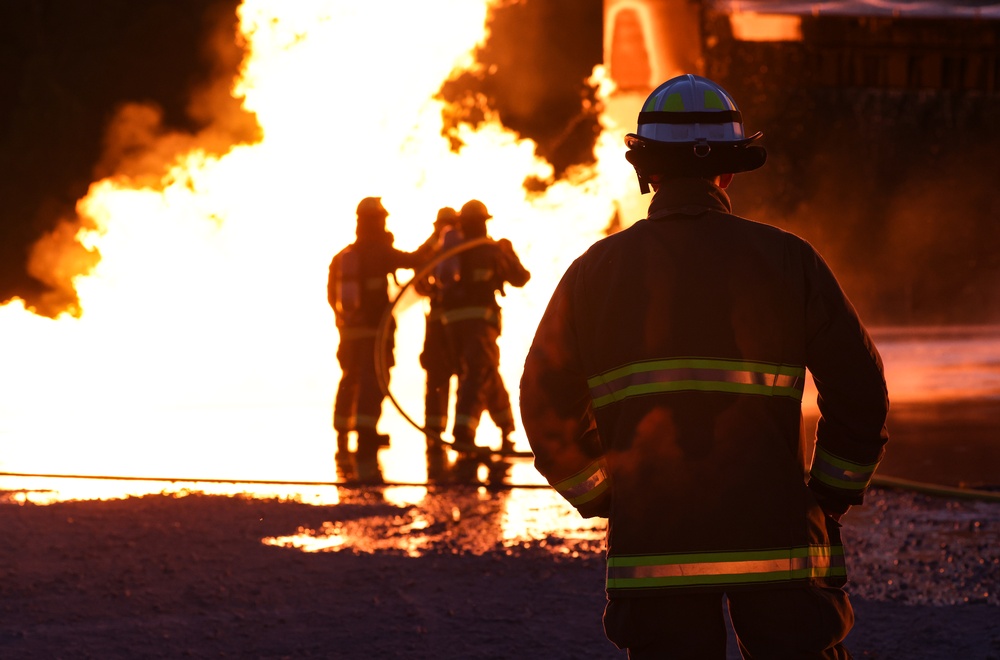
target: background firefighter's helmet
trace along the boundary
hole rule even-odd
[[[361,239],[378,238],[386,233],[386,220],[388,213],[382,205],[380,197],[366,197],[360,201],[357,207],[357,216],[356,235]]]
[[[388,213],[381,203],[381,197],[366,197],[361,200],[357,207],[357,213],[358,217],[387,217]]]
[[[488,219],[492,217],[484,203],[476,199],[472,199],[465,203],[460,210],[460,217],[463,220],[478,219]]]
[[[443,207],[438,210],[434,224],[434,228],[438,229],[455,224],[458,220],[459,214],[453,207]]]
[[[672,177],[685,176],[705,177],[753,170],[762,166],[767,158],[765,148],[751,144],[763,136],[760,131],[746,138],[741,114],[732,97],[717,82],[692,74],[684,74],[664,82],[650,94],[638,116],[637,132],[626,135],[626,157],[636,170],[642,193],[649,192],[650,176]]]
[[[487,235],[486,221],[492,217],[484,203],[476,199],[472,199],[465,203],[461,208],[459,215],[459,225],[463,234],[466,239],[470,239],[482,237]]]

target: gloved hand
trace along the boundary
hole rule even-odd
[[[813,481],[810,480],[809,486],[818,504],[826,516],[839,523],[843,515],[851,508],[851,504],[846,504],[836,500],[819,488],[815,486]]]

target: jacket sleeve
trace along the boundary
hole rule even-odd
[[[503,282],[508,282],[516,287],[524,287],[530,279],[530,273],[523,265],[515,252],[511,243],[508,239],[501,239],[496,243],[500,250],[500,257],[498,261],[498,268],[500,277]]]
[[[883,455],[888,433],[885,425],[889,403],[881,358],[872,340],[830,269],[818,254],[811,250],[805,266],[810,271],[807,310],[807,367],[812,374],[818,393],[819,418],[814,451],[808,482],[820,504],[828,513],[841,514],[854,504],[861,504]]]
[[[557,288],[540,322],[526,358],[520,384],[520,408],[523,425],[535,458],[535,467],[557,491],[578,510],[583,517],[608,516],[611,501],[610,482],[592,409],[588,386],[578,358],[578,349],[572,322],[572,301],[569,294],[576,269],[572,266]]]

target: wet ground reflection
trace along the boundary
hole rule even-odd
[[[301,528],[293,535],[263,539],[266,544],[315,552],[350,549],[357,552],[397,551],[413,557],[430,552],[483,554],[503,549],[509,554],[519,547],[530,546],[546,548],[555,553],[573,555],[602,550],[606,521],[583,519],[564,501],[546,489],[516,489],[492,490],[482,487],[459,486],[446,488],[426,487],[387,487],[380,491],[368,489],[346,493],[342,502],[366,502],[366,516],[355,519],[327,521],[315,529]]]

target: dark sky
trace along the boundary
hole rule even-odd
[[[86,194],[89,184],[119,167],[130,154],[128,145],[109,150],[105,144],[109,123],[125,104],[143,104],[162,113],[157,130],[195,134],[206,127],[190,99],[221,80],[224,88],[235,74],[242,54],[234,43],[221,53],[208,47],[218,29],[235,36],[237,0],[3,0],[0,9],[0,304],[16,295],[40,306],[46,285],[26,272],[29,247],[62,218],[72,218],[75,202]],[[443,89],[444,97],[456,103],[478,91],[485,94],[508,126],[538,141],[540,154],[550,159],[558,171],[590,159],[597,126],[594,114],[581,113],[582,99],[593,93],[581,84],[601,58],[601,0],[534,0],[504,9],[495,18],[494,33],[480,59],[499,65],[494,76],[465,76]],[[242,131],[215,137],[219,150],[229,143],[253,140],[255,123],[249,118]],[[476,121],[475,113],[455,112],[451,121]]]

